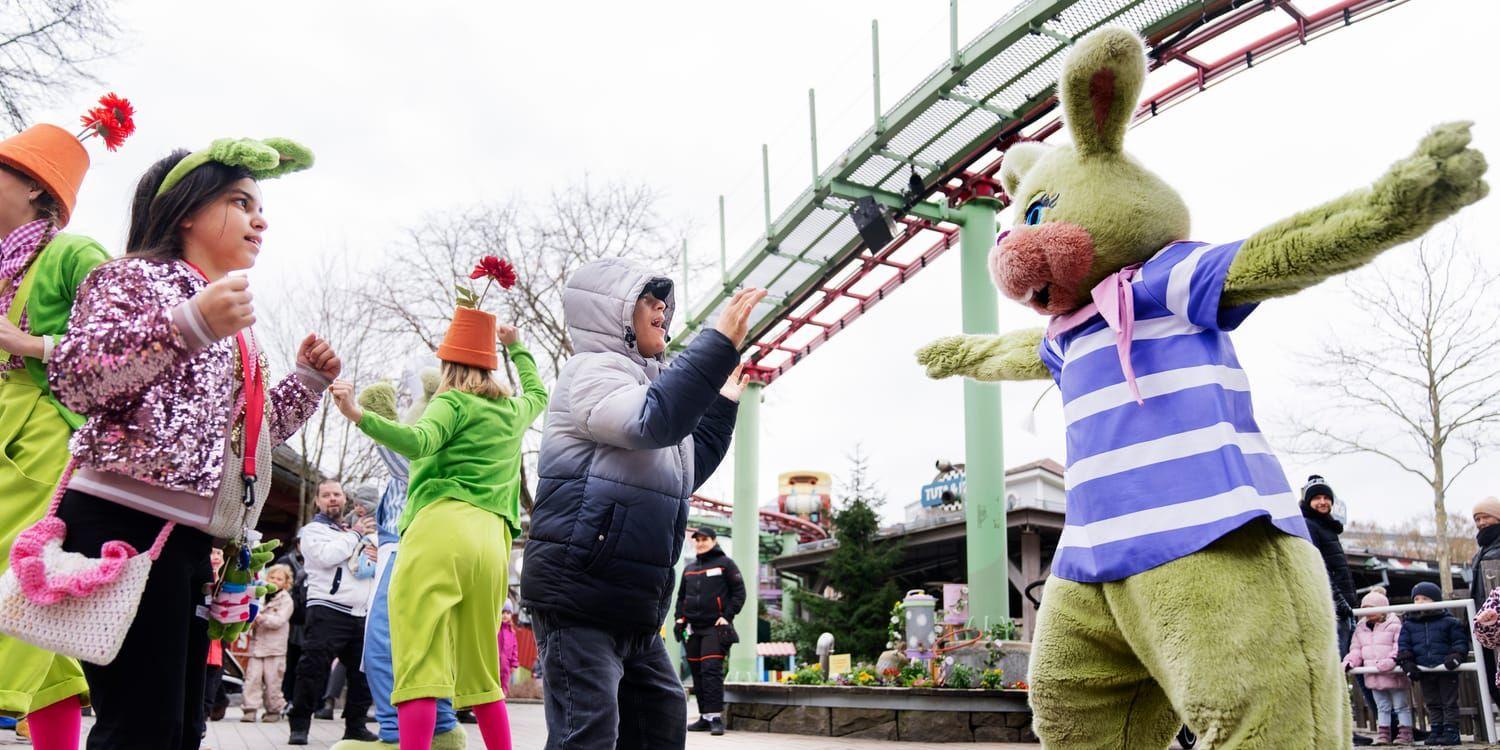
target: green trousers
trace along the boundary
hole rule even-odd
[[[511,541],[509,526],[497,515],[460,500],[444,499],[421,508],[403,534],[389,593],[392,647],[395,684],[391,700],[395,705],[418,698],[449,698],[457,710],[501,700],[498,639],[502,609],[507,590]]]
[[[72,432],[53,404],[22,369],[0,373],[0,462],[0,572],[8,566],[10,551],[17,536],[44,515],[59,479],[69,459],[68,440]],[[23,715],[73,696],[86,696],[88,688],[79,665],[76,661],[0,634],[0,715]]]
[[[1321,560],[1313,545],[1256,520],[1201,551],[1117,582],[1085,584],[1052,577],[1046,584],[1033,645],[1030,681],[1035,732],[1045,747],[1072,750],[1162,750],[1184,722],[1198,735],[1202,749],[1324,750],[1351,747],[1352,725],[1349,696],[1338,656],[1331,593]]]

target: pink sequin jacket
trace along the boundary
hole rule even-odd
[[[154,494],[139,509],[177,521],[174,507],[152,508],[150,502],[181,505],[181,497],[211,498],[218,492],[223,468],[225,441],[242,388],[237,375],[238,350],[234,337],[215,338],[192,299],[207,283],[184,262],[126,258],[101,265],[89,275],[79,289],[66,333],[47,364],[51,390],[65,406],[89,418],[69,444],[81,471],[124,478],[121,484],[134,485],[135,494]],[[315,411],[329,380],[302,366],[266,392],[272,445],[289,438]],[[166,492],[141,493],[154,488]]]
[[[1500,649],[1500,620],[1486,625],[1479,624],[1478,615],[1486,611],[1492,611],[1500,613],[1500,587],[1495,587],[1490,593],[1486,600],[1476,612],[1475,619],[1471,624],[1476,638],[1482,647],[1492,649]],[[1495,680],[1497,687],[1500,687],[1500,673],[1496,673]]]

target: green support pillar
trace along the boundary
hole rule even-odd
[[[978,627],[986,627],[1009,619],[1009,573],[1006,546],[1006,522],[1000,388],[998,384],[964,380],[964,404],[966,483],[964,498],[966,518],[967,576],[971,621]],[[996,214],[1001,204],[992,197],[975,197],[962,206],[961,249],[962,330],[966,334],[998,334],[998,299],[988,271],[987,258],[996,241]]]
[[[782,591],[782,613],[783,619],[792,620],[798,616],[795,595],[798,587],[796,581],[789,576],[784,575],[779,579]],[[795,552],[799,542],[798,534],[794,532],[787,532],[782,535],[782,544],[781,555],[788,555]]]
[[[662,635],[667,650],[674,674],[682,679],[684,672],[682,665],[683,651],[683,645],[675,640],[671,633],[674,626],[676,613],[674,608],[668,613],[668,619],[663,627],[664,631]],[[674,586],[671,601],[675,603],[677,595],[677,590],[681,585],[683,569],[685,568],[685,558],[692,548],[692,544],[690,540],[684,542],[683,552],[679,556],[675,563],[673,576]]]
[[[759,459],[758,449],[760,405],[763,385],[750,382],[740,398],[734,444],[734,486],[732,528],[733,552],[732,556],[742,575],[746,592],[746,603],[733,623],[740,640],[731,650],[727,679],[738,681],[758,681],[759,675],[756,670],[759,557],[758,483]]]

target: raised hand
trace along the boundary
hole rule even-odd
[[[729,339],[736,349],[741,346],[748,331],[748,318],[753,309],[767,294],[766,289],[748,288],[736,293],[721,314],[715,328]]]
[[[356,401],[353,385],[347,381],[336,380],[329,386],[329,393],[339,411],[352,422],[359,422],[363,416],[363,410]]]
[[[520,342],[520,333],[517,327],[504,324],[497,324],[497,334],[500,345],[509,346]]]
[[[341,360],[327,341],[314,334],[309,334],[301,343],[297,358],[297,363],[308,367],[326,378],[331,380],[338,377],[341,372]]]
[[[737,366],[721,389],[720,394],[727,399],[737,403],[749,381],[749,376],[743,374],[744,364],[742,363]]]
[[[248,279],[239,275],[230,275],[211,283],[198,292],[193,298],[199,312],[204,318],[213,335],[222,339],[233,335],[255,323],[253,296],[248,287]]]
[[[1484,155],[1470,147],[1472,122],[1452,122],[1436,126],[1421,142],[1411,156],[1393,164],[1373,186],[1373,200],[1394,213],[1409,217],[1415,222],[1431,226],[1457,210],[1478,200],[1487,194],[1489,188],[1482,178],[1487,166]]]

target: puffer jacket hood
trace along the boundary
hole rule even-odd
[[[738,351],[722,333],[707,327],[667,366],[663,356],[647,358],[640,355],[631,325],[636,300],[648,285],[668,279],[622,259],[590,262],[575,272],[564,290],[564,311],[575,354],[562,366],[549,404],[538,464],[539,480],[520,586],[527,607],[548,617],[633,633],[654,632],[667,617],[677,564],[685,538],[689,495],[714,472],[728,447],[736,416],[736,404],[719,394],[738,361]],[[662,291],[668,326],[675,308],[672,292]]]
[[[627,260],[615,258],[594,261],[578,269],[568,281],[563,293],[563,304],[567,330],[576,353],[611,353],[623,355],[645,368],[649,379],[655,379],[664,361],[664,354],[650,359],[643,357],[635,346],[636,333],[633,329],[633,316],[636,302],[650,283],[663,282],[671,289],[671,280]],[[666,295],[664,327],[669,331],[675,311],[675,289]]]

